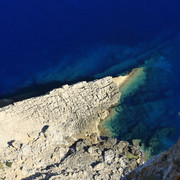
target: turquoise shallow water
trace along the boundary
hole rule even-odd
[[[132,143],[132,139],[137,139],[141,140],[141,147],[151,156],[156,155],[163,151],[167,149],[175,143],[179,135],[179,125],[178,108],[174,106],[176,99],[175,95],[171,87],[173,83],[172,82],[172,76],[171,72],[167,69],[163,68],[162,61],[161,66],[157,65],[157,58],[156,63],[152,62],[154,60],[150,60],[147,64],[140,68],[138,72],[125,84],[121,88],[121,98],[119,104],[111,110],[112,112],[110,116],[101,123],[101,127],[106,129],[108,136],[117,138],[121,140],[126,140]],[[101,134],[106,136],[106,134]],[[163,79],[166,77],[166,80]]]
[[[176,60],[179,55],[178,49],[179,49],[178,36],[172,41],[168,41],[149,51],[145,52],[147,58],[144,58],[143,53],[139,56],[143,58],[139,61],[133,61],[136,62],[136,67],[140,67],[141,71],[125,85],[121,89],[122,95],[119,103],[116,107],[112,109],[112,115],[102,122],[101,126],[107,130],[109,136],[127,140],[131,143],[133,139],[140,139],[142,148],[151,156],[156,155],[172,146],[177,140],[180,134],[180,130],[179,103],[179,72],[179,65]],[[112,70],[120,68],[124,66],[120,65],[110,69]]]

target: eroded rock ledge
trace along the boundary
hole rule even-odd
[[[137,167],[142,163],[143,159],[143,154],[139,147],[131,146],[128,142],[122,141],[118,141],[115,139],[107,139],[95,144],[87,140],[79,139],[72,145],[68,149],[68,151],[62,159],[58,157],[60,157],[60,147],[56,147],[52,152],[51,150],[51,155],[44,157],[46,159],[46,163],[40,154],[40,152],[37,157],[33,152],[27,152],[28,148],[29,149],[36,151],[35,147],[26,146],[18,147],[18,149],[14,149],[13,147],[9,147],[6,151],[9,155],[10,152],[15,159],[21,159],[21,163],[17,161],[13,163],[11,167],[5,167],[4,172],[7,174],[2,177],[11,177],[12,179],[33,180],[45,179],[58,180],[90,180],[97,179],[110,180],[108,179],[114,180],[119,179],[132,170]],[[49,145],[46,142],[46,146],[41,152]],[[26,173],[26,176],[22,176],[22,173]],[[52,164],[52,158],[55,161]],[[43,142],[37,141],[38,144]],[[50,151],[48,148],[46,151]],[[17,155],[17,151],[19,152]]]
[[[19,179],[27,177],[47,167],[60,161],[68,151],[69,146],[79,139],[87,139],[92,143],[97,143],[99,140],[99,133],[98,126],[100,121],[108,115],[108,110],[118,102],[121,94],[118,87],[127,79],[129,75],[126,76],[117,78],[108,77],[88,83],[86,82],[82,82],[72,85],[73,86],[66,85],[61,88],[56,89],[43,96],[32,98],[18,102],[0,109],[0,171],[1,177],[6,177],[6,179]]]
[[[106,78],[87,83],[88,82],[81,82],[71,86],[66,85],[61,88],[53,90],[49,94],[42,96],[25,100],[5,107],[0,109],[0,147],[6,147],[8,142],[16,141],[20,141],[22,143],[27,143],[32,140],[38,138],[39,135],[46,132],[46,137],[50,138],[52,144],[57,144],[65,146],[68,146],[78,139],[83,138],[89,136],[93,134],[98,134],[98,126],[100,119],[104,118],[108,113],[108,109],[119,101],[120,97],[120,93],[117,85],[113,81],[113,77],[106,77]]]
[[[114,139],[101,139],[99,133],[98,125],[101,120],[108,116],[110,108],[119,102],[121,93],[120,90],[121,85],[127,81],[137,71],[134,71],[126,76],[121,76],[117,78],[108,77],[91,82],[81,82],[71,86],[66,85],[61,88],[56,89],[43,96],[32,98],[15,103],[0,109],[0,179],[4,180],[31,180],[35,179],[68,180],[80,180],[84,179],[91,180],[95,179],[100,180],[114,180],[124,178],[125,180],[164,179],[162,180],[180,179],[180,141],[168,151],[154,158],[140,167],[137,167],[144,163],[144,156],[139,146],[133,146],[124,141],[118,141]]]

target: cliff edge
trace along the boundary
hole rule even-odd
[[[47,167],[60,162],[68,152],[71,145],[80,139],[85,139],[92,143],[90,144],[98,143],[100,140],[98,126],[100,121],[106,117],[109,113],[108,109],[117,104],[120,99],[120,95],[119,86],[129,77],[127,76],[116,78],[115,81],[112,77],[108,77],[90,82],[81,82],[70,86],[65,84],[62,88],[55,89],[47,94],[39,97],[30,98],[7,106],[0,109],[0,170],[1,178],[12,179],[21,179],[30,176]]]

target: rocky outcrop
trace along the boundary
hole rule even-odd
[[[142,161],[143,155],[139,147],[135,147],[124,141],[117,141],[114,139],[110,139],[104,140],[96,144],[92,144],[86,140],[81,139],[71,146],[67,154],[60,164],[49,168],[49,170],[44,170],[42,174],[41,173],[41,178],[45,178],[47,177],[52,180],[62,179],[63,180],[70,180],[68,179],[77,180],[81,180],[85,179],[89,180],[93,179],[98,180],[98,179],[109,180],[113,180],[118,179],[122,177],[133,169],[137,167]],[[51,171],[52,175],[48,177]]]
[[[71,86],[66,85],[61,88],[56,89],[43,96],[28,99],[0,108],[0,179],[13,180],[15,179],[20,180],[46,179],[57,180],[80,180],[84,179],[91,180],[114,180],[118,179],[131,180],[151,180],[156,179],[169,180],[173,179],[177,180],[180,179],[180,141],[168,151],[154,158],[143,165],[145,158],[137,142],[132,147],[128,142],[122,141],[118,141],[114,139],[104,139],[104,137],[100,137],[99,126],[100,121],[108,116],[110,108],[119,102],[121,94],[120,90],[123,84],[133,75],[135,71],[126,76],[121,76],[116,78],[108,77],[91,82],[82,82]]]
[[[80,139],[68,148],[68,151],[63,158],[60,158],[61,151],[61,147],[50,148],[49,143],[42,138],[36,141],[33,145],[30,143],[27,145],[19,145],[10,146],[4,150],[3,159],[11,157],[12,159],[3,164],[1,161],[0,173],[2,178],[10,179],[35,180],[43,179],[60,180],[85,180],[83,179],[92,180],[96,180],[100,179],[107,180],[114,180],[119,179],[132,170],[140,165],[143,161],[143,154],[139,147],[131,146],[128,142],[122,141],[118,141],[115,139],[109,139],[101,140],[101,142],[93,144],[91,141]]]
[[[147,162],[143,165],[134,170],[121,180],[179,180],[180,178],[180,138],[179,141],[169,150],[157,156],[156,156]]]
[[[103,79],[94,81],[89,83],[85,82],[78,83],[72,86],[66,85],[61,88],[53,90],[48,94],[40,97],[32,98],[19,102],[13,104],[0,109],[0,147],[8,145],[8,142],[16,141],[20,141],[22,143],[26,143],[36,138],[38,138],[39,134],[46,132],[46,136],[50,138],[52,144],[57,144],[65,146],[68,146],[78,139],[86,137],[92,134],[98,134],[98,126],[100,119],[104,118],[108,113],[108,109],[119,101],[120,97],[120,93],[117,85],[113,81],[112,77],[108,77]]]
[[[98,128],[99,122],[107,116],[109,112],[108,110],[119,101],[121,94],[118,87],[129,77],[127,76],[116,78],[108,77],[91,82],[82,82],[72,85],[73,86],[66,85],[61,88],[56,89],[43,96],[27,99],[7,106],[0,109],[0,173],[2,178],[11,179],[21,179],[40,172],[53,164],[59,163],[64,156],[68,151],[69,146],[79,139],[87,139],[92,143],[97,143],[99,139],[99,132]],[[104,159],[108,164],[109,160]]]

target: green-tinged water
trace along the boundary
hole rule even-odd
[[[150,60],[145,63],[143,67],[138,68],[135,72],[129,79],[120,89],[122,95],[119,104],[111,110],[111,115],[100,124],[101,128],[104,129],[102,136],[108,136],[115,137],[119,139],[126,140],[130,142],[134,139],[141,139],[141,146],[146,152],[148,156],[152,156],[157,154],[169,148],[175,141],[174,137],[175,137],[177,129],[175,120],[176,112],[172,106],[174,98],[173,93],[171,90],[172,76],[170,72],[163,65],[159,66],[161,59],[160,57],[157,63],[153,63],[155,58]],[[157,56],[155,61],[157,62]]]

